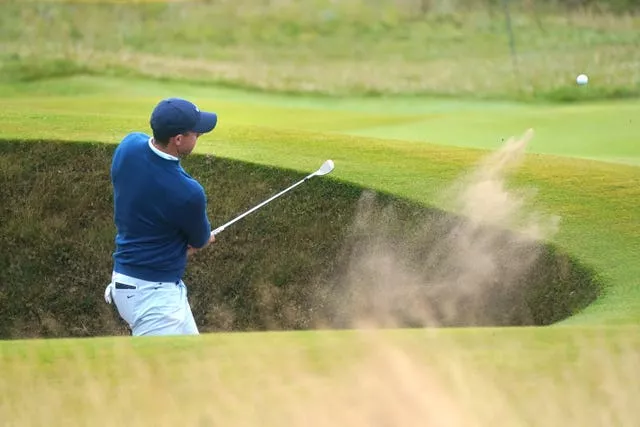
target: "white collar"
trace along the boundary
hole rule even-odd
[[[151,136],[148,141],[148,144],[154,153],[163,158],[169,160],[179,161],[179,158],[164,152],[163,152],[156,147],[153,143],[153,139]]]

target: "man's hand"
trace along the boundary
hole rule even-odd
[[[188,244],[187,251],[187,256],[189,257],[199,251],[205,248],[210,245],[210,244],[215,242],[215,237],[213,233],[211,233],[209,239],[205,245],[201,248],[195,248],[189,245]]]
[[[195,248],[189,245],[188,244],[187,251],[187,257],[190,257],[198,251],[199,250]]]
[[[216,239],[215,240],[215,235],[211,231],[210,237],[206,245],[205,246],[205,247],[212,243],[214,243]]]

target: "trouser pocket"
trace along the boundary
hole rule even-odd
[[[139,290],[136,286],[115,281],[113,289],[113,299],[120,316],[132,327],[136,321],[135,310],[139,294]]]

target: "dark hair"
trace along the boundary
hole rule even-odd
[[[158,135],[154,132],[153,136],[154,140],[155,143],[163,147],[165,147],[168,145],[170,137],[162,136]]]

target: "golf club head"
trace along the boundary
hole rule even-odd
[[[325,175],[331,172],[334,168],[334,162],[331,160],[326,160],[320,168],[315,174],[316,176],[320,176]]]

